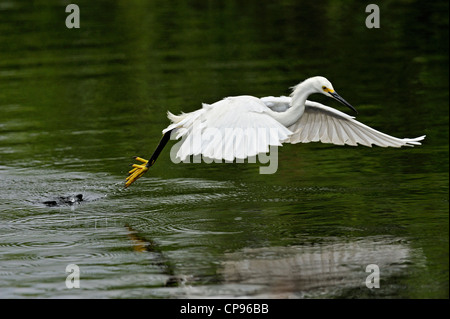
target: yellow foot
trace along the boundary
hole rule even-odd
[[[133,169],[129,171],[129,175],[126,179],[125,187],[129,186],[135,181],[143,175],[148,169],[146,165],[148,161],[144,159],[139,157],[135,157],[136,160],[141,162],[143,163],[142,165],[134,164],[132,165]]]

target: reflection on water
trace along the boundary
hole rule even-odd
[[[169,276],[167,280],[164,285],[165,287],[178,286],[182,285],[186,280],[185,276],[180,276],[176,275],[172,264],[165,256],[158,244],[154,241],[150,239],[145,238],[141,236],[134,230],[128,225],[125,225],[129,232],[128,236],[133,243],[133,250],[137,252],[144,253],[148,253],[153,254],[152,258],[161,268],[163,273]]]
[[[168,290],[160,289],[171,297],[196,298],[329,298],[334,296],[367,297],[374,296],[383,297],[395,295],[403,288],[396,278],[404,276],[413,260],[420,267],[424,267],[426,261],[421,251],[413,250],[405,240],[396,238],[382,237],[369,237],[365,238],[357,238],[352,241],[340,242],[335,239],[329,239],[330,243],[311,245],[283,247],[246,248],[241,251],[225,254],[223,260],[220,264],[216,283],[206,285],[196,284],[196,278],[181,276],[176,277],[182,279],[182,285],[177,284],[175,289]],[[366,280],[371,272],[366,272],[366,266],[376,264],[380,270],[381,287],[372,290],[366,287]]]
[[[157,288],[180,287],[192,276],[176,270],[176,261],[169,258],[157,240],[132,228],[144,229],[148,227],[159,234],[171,233],[189,236],[210,236],[212,232],[202,232],[174,222],[162,211],[159,215],[161,204],[176,205],[181,202],[195,206],[199,203],[210,201],[212,197],[209,193],[218,194],[226,183],[195,179],[147,180],[155,194],[151,199],[142,198],[130,199],[128,191],[123,188],[123,180],[103,174],[71,173],[54,169],[15,169],[4,165],[0,169],[2,176],[0,183],[2,189],[0,209],[3,221],[0,227],[1,267],[0,285],[2,297],[77,297],[128,297],[139,296],[138,291],[146,296],[160,296]],[[65,264],[76,263],[81,268],[83,292],[69,291],[65,288]],[[49,198],[61,199],[60,194],[77,193],[83,194],[83,200],[76,204],[50,206],[46,204]],[[173,195],[168,199],[158,195],[167,184],[175,192],[187,192],[193,194]],[[146,210],[142,212],[142,204],[151,201]],[[119,204],[122,210],[117,211]],[[127,289],[133,287],[132,292]],[[65,198],[74,196],[61,196]]]
[[[413,249],[406,239],[389,236],[370,236],[350,238],[301,236],[302,244],[283,246],[275,245],[239,248],[246,239],[249,230],[255,234],[250,224],[261,218],[260,212],[248,210],[247,214],[232,215],[231,223],[226,226],[212,227],[220,216],[208,214],[202,218],[183,213],[186,207],[223,201],[236,196],[233,183],[208,181],[199,179],[147,180],[145,184],[153,195],[146,198],[134,198],[122,183],[104,174],[69,173],[53,169],[48,171],[22,169],[10,175],[11,167],[2,167],[2,224],[0,228],[0,246],[3,250],[1,275],[2,297],[26,297],[35,296],[58,297],[136,297],[209,298],[233,297],[288,298],[351,296],[378,295],[365,287],[365,267],[370,264],[377,264],[381,271],[381,297],[397,294],[402,288],[399,280],[408,273],[411,263],[417,269],[423,269],[426,262],[421,249]],[[75,190],[82,192],[85,200],[76,205],[65,205],[49,208],[40,201],[57,190],[64,192]],[[81,269],[83,290],[67,292],[64,285],[65,265],[75,262]],[[179,195],[173,194],[170,200],[164,199],[168,193],[163,187],[169,187],[172,193],[186,194],[179,200],[184,202],[181,211],[177,199]],[[273,224],[274,234],[285,233],[291,226]],[[321,194],[328,190],[312,188],[311,193]],[[118,212],[117,205],[124,207]],[[210,250],[215,245],[217,252]],[[278,190],[293,191],[277,187]]]
[[[410,263],[413,252],[406,241],[396,238],[382,238],[370,237],[345,242],[329,239],[330,243],[314,245],[279,247],[247,248],[240,251],[225,255],[225,260],[222,265],[221,273],[225,282],[240,285],[255,285],[257,298],[279,298],[331,296],[338,295],[347,289],[367,289],[365,285],[366,277],[370,274],[365,272],[367,265],[376,264],[381,271],[382,284],[391,282],[390,276],[400,275],[405,271]],[[245,296],[236,289],[237,297]],[[420,259],[423,263],[423,255]],[[417,250],[414,254],[418,254]]]

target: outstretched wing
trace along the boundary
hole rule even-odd
[[[169,118],[174,122],[162,132],[174,129],[175,138],[182,138],[181,142],[177,143],[179,147],[175,157],[183,161],[190,155],[202,155],[210,159],[232,161],[236,158],[241,159],[269,152],[269,146],[281,146],[283,141],[289,138],[292,132],[267,114],[267,106],[257,98],[249,96],[240,96],[227,98],[210,105],[204,104],[202,109],[189,113],[176,116],[169,114]]]
[[[415,138],[397,138],[378,131],[362,123],[357,121],[351,116],[332,108],[316,102],[306,101],[305,106],[305,111],[298,121],[288,128],[294,133],[284,142],[295,144],[298,143],[320,142],[341,145],[345,144],[355,146],[359,144],[370,147],[374,145],[382,147],[396,147],[421,145],[420,141],[424,139],[426,135]]]
[[[355,146],[359,144],[371,147],[373,145],[384,147],[396,147],[420,145],[425,136],[421,136],[417,138],[407,138],[401,139],[385,134],[357,121],[352,117],[342,112],[319,103],[306,100],[305,111],[301,118],[289,128],[294,133],[284,142],[291,143],[301,143],[316,142],[331,143],[339,145],[351,145]],[[276,97],[270,96],[261,98],[261,101],[274,111],[283,112],[287,110],[290,106],[291,98],[286,96]]]

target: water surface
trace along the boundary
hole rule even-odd
[[[262,5],[259,1],[177,1],[77,2],[81,11],[81,29],[65,29],[65,3],[5,1],[0,4],[0,296],[4,298],[215,298],[227,297],[302,298],[448,298],[448,14],[448,2],[399,2],[380,5],[382,17],[380,30],[370,30],[365,27],[365,6],[356,1],[316,3],[288,1]],[[394,149],[337,146],[318,144],[286,145],[279,149],[279,166],[276,175],[259,175],[258,164],[174,164],[169,159],[169,145],[151,171],[128,189],[122,187],[132,155],[150,156],[168,122],[166,112],[191,111],[226,96],[248,94],[258,96],[289,94],[289,87],[314,74],[329,77],[337,91],[359,110],[358,120],[397,137],[428,136],[421,147]],[[81,271],[81,289],[68,289],[65,284],[67,264],[77,264]],[[365,284],[368,264],[378,264],[381,274],[380,289],[368,289]],[[82,203],[48,208],[44,201],[83,193]],[[318,95],[314,99],[345,111],[339,104]]]

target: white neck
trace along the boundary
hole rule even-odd
[[[293,125],[303,115],[305,108],[305,102],[309,95],[315,92],[315,91],[311,84],[306,80],[295,87],[294,91],[292,92],[291,97],[290,108],[283,112],[275,112],[271,111],[270,114],[272,117],[286,127]]]

